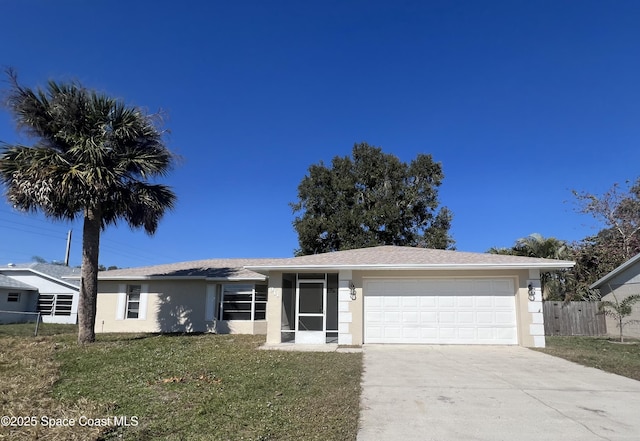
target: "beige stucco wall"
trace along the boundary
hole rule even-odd
[[[266,341],[267,344],[277,344],[281,342],[282,299],[282,272],[272,272],[269,277],[268,297],[266,315],[267,322],[266,327],[266,332],[267,336]]]
[[[378,270],[376,271],[352,271],[351,278],[356,288],[356,300],[347,299],[348,311],[351,315],[351,322],[343,325],[348,331],[351,336],[351,345],[363,345],[364,331],[364,313],[363,290],[364,279],[368,277],[385,278],[403,277],[408,278],[508,278],[514,279],[518,340],[518,344],[529,348],[537,345],[533,335],[531,333],[533,324],[535,329],[541,323],[534,323],[534,316],[541,317],[541,315],[535,315],[532,310],[532,303],[537,309],[537,302],[528,302],[528,282],[532,277],[528,270],[485,270],[463,271],[414,271]],[[269,279],[269,302],[267,306],[267,342],[271,344],[280,343],[281,304],[282,300],[281,292],[282,273],[272,273]],[[539,310],[534,312],[541,313],[541,302]]]
[[[205,319],[206,284],[204,281],[174,280],[161,281],[146,280],[142,281],[100,281],[97,306],[96,325],[96,332],[206,332]],[[122,287],[131,284],[147,285],[147,293],[146,317],[142,319],[118,319],[118,298]]]
[[[96,332],[208,332],[250,334],[266,334],[266,321],[220,321],[216,323],[206,320],[207,294],[207,285],[212,284],[204,280],[141,280],[136,281],[100,281],[97,303],[96,326]],[[125,285],[145,285],[147,294],[146,317],[142,319],[118,319],[119,294]]]

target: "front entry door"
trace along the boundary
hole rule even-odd
[[[326,284],[324,280],[299,280],[297,290],[296,314],[297,318],[296,323],[296,333],[295,342],[303,344],[324,344],[326,341],[326,319],[325,315],[326,305]]]

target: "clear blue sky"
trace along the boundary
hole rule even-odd
[[[100,263],[122,267],[219,257],[289,257],[298,244],[289,203],[295,201],[297,186],[311,164],[349,154],[354,143],[366,141],[408,162],[419,153],[431,153],[446,172],[439,199],[454,213],[452,233],[458,250],[482,252],[493,246],[508,247],[518,238],[534,232],[574,242],[596,232],[592,219],[575,213],[571,189],[602,193],[614,183],[638,178],[640,166],[640,1],[369,1],[245,1],[3,0],[0,5],[3,27],[0,63],[16,69],[24,86],[44,85],[48,79],[76,81],[152,111],[165,111],[169,148],[184,158],[165,182],[173,187],[179,198],[176,209],[164,218],[154,238],[123,225],[103,233]],[[71,265],[80,264],[81,222],[68,224],[17,213],[3,200],[0,204],[0,263],[25,262],[37,255],[49,260],[63,260],[67,230],[73,228]],[[17,134],[10,115],[0,111],[0,142],[28,141]]]

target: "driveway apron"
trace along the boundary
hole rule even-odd
[[[538,441],[542,440],[581,441],[640,441],[640,382],[577,364],[525,348],[514,346],[365,345],[360,420],[357,441],[403,440],[464,441]]]

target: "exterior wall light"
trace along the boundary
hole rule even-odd
[[[532,284],[529,284],[528,287],[528,297],[529,301],[534,301],[535,299],[535,290]]]
[[[356,300],[356,289],[354,284],[353,281],[349,281],[349,285],[350,295],[351,300]]]

